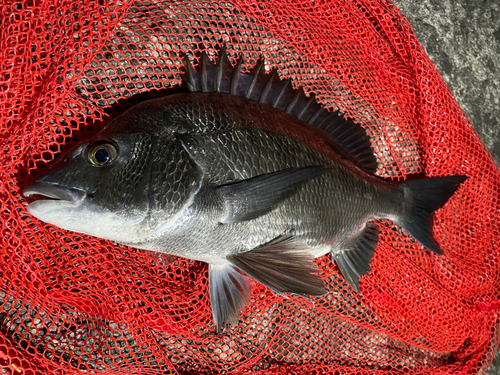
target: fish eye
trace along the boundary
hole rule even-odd
[[[112,162],[117,156],[117,151],[116,147],[112,144],[108,142],[100,142],[91,146],[88,152],[88,158],[93,165],[100,166],[105,166]]]

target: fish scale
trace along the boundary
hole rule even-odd
[[[278,293],[293,293],[314,296],[322,295],[327,292],[313,258],[330,253],[348,284],[357,292],[361,292],[360,279],[370,271],[370,264],[378,242],[379,227],[371,221],[378,219],[391,219],[433,252],[443,253],[432,232],[433,212],[442,207],[466,178],[461,176],[420,179],[398,183],[381,179],[374,175],[376,164],[370,141],[363,128],[335,112],[329,112],[286,80],[281,80],[275,71],[267,76],[262,60],[252,74],[241,73],[242,58],[232,67],[223,48],[216,64],[202,54],[199,72],[186,60],[186,84],[191,92],[157,98],[138,104],[114,120],[91,139],[80,144],[51,166],[49,170],[24,191],[25,196],[39,198],[28,205],[28,211],[37,218],[60,227],[108,239],[139,248],[198,260],[209,264],[209,291],[216,330],[238,322],[238,313],[248,302],[251,289],[249,276]],[[88,150],[101,151],[92,158]]]

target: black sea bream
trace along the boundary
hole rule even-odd
[[[211,63],[206,54],[202,55],[199,71],[195,70],[186,58],[186,84],[191,92],[172,95],[143,102],[128,110],[96,134],[94,138],[79,145],[55,162],[49,170],[24,190],[24,195],[38,199],[28,205],[28,211],[37,218],[65,229],[88,234],[139,248],[198,260],[209,264],[209,289],[213,315],[218,331],[229,323],[237,324],[239,311],[248,301],[252,289],[248,275],[278,293],[292,293],[317,296],[326,293],[323,282],[317,274],[314,258],[330,253],[348,283],[359,293],[359,278],[370,270],[370,263],[378,241],[378,227],[371,221],[382,218],[393,220],[429,250],[442,253],[432,233],[432,213],[443,206],[467,177],[457,176],[423,179],[399,183],[383,180],[373,175],[377,165],[368,136],[359,125],[321,107],[314,99],[293,88],[289,80],[280,80],[276,71],[267,75],[262,61],[251,75],[241,73],[242,58],[233,68],[223,48],[217,64]]]

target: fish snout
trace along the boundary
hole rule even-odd
[[[53,200],[68,201],[73,203],[77,203],[85,198],[86,194],[84,191],[56,184],[41,182],[36,182],[26,187],[23,191],[23,195],[27,198],[30,198],[36,200]]]

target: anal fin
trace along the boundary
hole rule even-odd
[[[218,332],[229,324],[235,326],[238,322],[239,310],[245,307],[249,300],[251,295],[251,286],[248,277],[243,274],[229,262],[224,262],[215,264],[209,264],[209,293],[213,318]]]
[[[317,296],[324,295],[326,292],[322,279],[318,276],[313,274],[321,272],[317,269],[313,256],[309,253],[305,244],[298,242],[293,235],[283,235],[267,243],[247,252],[228,256],[227,259],[248,275],[277,293],[290,293]]]
[[[343,276],[350,286],[358,293],[360,292],[359,282],[362,276],[367,274],[371,269],[370,265],[378,242],[379,229],[377,225],[372,223],[368,223],[363,231],[356,240],[352,248],[343,250],[332,254],[333,259],[337,264]]]

